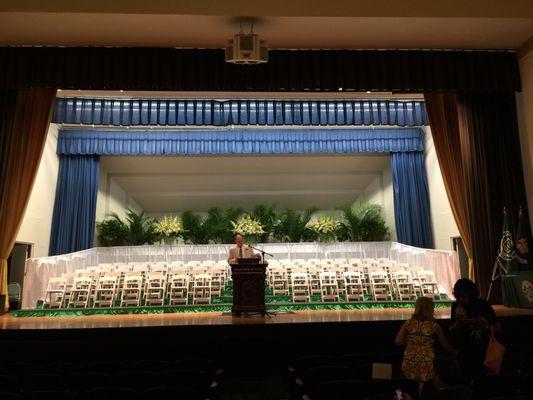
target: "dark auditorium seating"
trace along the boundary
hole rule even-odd
[[[210,375],[205,371],[189,369],[182,369],[176,370],[166,371],[163,375],[163,382],[165,386],[173,387],[198,388],[209,388],[212,382],[210,379]]]
[[[509,396],[493,397],[489,399],[491,400],[531,400],[531,397],[527,395],[510,395]]]
[[[365,400],[365,383],[360,381],[347,379],[345,380],[336,380],[325,382],[318,384],[314,390],[314,393],[310,396],[311,400],[343,400],[347,399],[354,400]]]
[[[173,364],[171,362],[164,360],[136,360],[127,365],[130,370],[160,372],[172,369]]]
[[[472,382],[473,395],[472,400],[485,400],[500,396],[512,395],[516,395],[520,394],[522,379],[517,375],[498,375],[494,376],[489,376],[476,379]]]
[[[19,377],[15,375],[1,374],[0,377],[0,390],[1,392],[12,393],[16,393],[20,391],[21,384],[20,379]]]
[[[184,358],[176,360],[138,360],[133,361],[103,360],[84,363],[72,363],[68,361],[57,361],[34,363],[0,363],[0,371],[11,371],[0,375],[0,400],[19,399],[59,400],[66,399],[72,400],[95,399],[99,400],[125,398],[132,400],[139,398],[148,399],[152,398],[165,400],[182,399],[216,399],[218,395],[218,383],[215,379],[220,379],[220,371],[213,360],[196,358]],[[176,370],[176,366],[190,367]]]
[[[201,400],[205,398],[198,393],[198,392],[194,390],[189,388],[175,387],[158,387],[144,391],[143,397],[147,399],[162,399],[197,400]]]
[[[46,391],[51,390],[66,390],[66,379],[62,376],[57,374],[43,373],[31,373],[24,375],[23,381],[23,388],[24,392]]]
[[[71,389],[75,392],[81,392],[98,387],[104,387],[112,385],[112,379],[110,374],[97,372],[88,371],[86,372],[78,372],[73,374],[68,377],[68,382]]]
[[[100,372],[112,374],[116,374],[118,372],[127,370],[127,366],[126,363],[118,361],[95,361],[87,364],[86,371]]]
[[[161,386],[162,382],[162,379],[160,375],[154,372],[146,371],[127,371],[125,372],[121,372],[115,375],[113,379],[114,384],[121,387],[127,387],[139,391],[154,387]]]
[[[139,397],[136,391],[132,389],[128,388],[120,387],[101,387],[89,390],[81,394],[80,400],[107,400],[126,399],[130,400],[131,399],[135,400]]]
[[[20,394],[16,393],[12,393],[4,392],[0,390],[0,399],[5,400],[22,400],[23,398],[24,397]]]
[[[45,390],[41,391],[36,391],[29,393],[25,394],[24,398],[27,400],[71,400],[76,398],[76,394],[67,390]]]
[[[303,382],[305,386],[316,385],[320,383],[329,381],[334,380],[345,379],[349,379],[353,377],[353,371],[349,367],[338,365],[328,365],[326,366],[319,366],[310,368],[303,372],[302,377]]]

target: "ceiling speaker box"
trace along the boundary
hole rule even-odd
[[[259,38],[258,34],[248,34],[241,33],[237,34],[226,42],[225,53],[225,58],[226,62],[238,64],[253,64],[266,63],[268,60],[268,49],[266,41]]]

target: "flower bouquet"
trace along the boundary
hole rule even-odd
[[[257,239],[261,234],[265,233],[261,224],[258,220],[253,219],[249,214],[245,214],[240,218],[236,221],[231,221],[232,227],[232,232],[235,234],[239,234],[243,236],[245,241],[251,241],[255,243]]]
[[[334,240],[336,236],[336,233],[339,223],[331,217],[327,216],[319,216],[315,221],[309,225],[309,229],[311,229],[316,235],[317,241],[324,242],[328,242]]]
[[[170,217],[166,216],[161,219],[157,221],[153,231],[158,234],[162,241],[166,244],[171,244],[175,243],[180,234],[184,232],[183,226],[181,220],[177,217]]]

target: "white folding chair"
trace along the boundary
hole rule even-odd
[[[308,275],[310,291],[311,295],[321,295],[320,279],[319,275],[321,271],[321,270],[318,266],[314,265],[308,267]]]
[[[173,261],[169,263],[171,264],[167,264],[167,265],[169,269],[173,269],[180,268],[184,266],[184,262],[182,261]]]
[[[94,298],[94,307],[103,306],[113,307],[117,293],[118,273],[108,273],[108,275],[100,277],[97,284],[95,291]]]
[[[320,272],[319,276],[320,280],[321,294],[321,298],[322,302],[329,301],[339,301],[339,291],[338,286],[337,277],[335,272]]]
[[[402,270],[391,271],[392,282],[396,290],[396,294],[399,300],[410,300],[414,297],[416,297],[415,289],[411,273],[410,271]]]
[[[201,265],[196,265],[192,267],[192,272],[190,272],[194,275],[203,274],[207,274],[208,268],[208,267]]]
[[[308,276],[307,272],[293,272],[291,276],[292,299],[294,303],[303,301],[304,302],[310,302],[310,296]]]
[[[392,300],[392,289],[387,272],[381,269],[371,270],[370,268],[369,273],[369,280],[371,291],[372,296],[374,301],[383,300]]]
[[[206,260],[202,261],[201,264],[199,264],[209,269],[210,268],[215,266],[216,262],[213,260]]]
[[[348,263],[352,268],[355,267],[362,267],[363,265],[363,263],[361,259],[359,258],[350,258],[349,260],[348,258]]]
[[[437,297],[440,301],[441,297],[440,293],[438,285],[434,272],[431,270],[420,269],[417,273],[418,282],[420,290],[420,295],[422,296]]]
[[[281,295],[289,295],[289,284],[286,270],[282,267],[280,268],[274,268],[269,272],[271,273],[272,291],[274,296]]]
[[[365,292],[364,287],[363,280],[360,272],[352,271],[348,271],[343,274],[344,278],[345,294],[346,301],[350,301],[354,300],[359,301],[363,301]]]
[[[53,277],[55,278],[50,278],[47,287],[45,291],[45,295],[43,303],[43,307],[47,305],[50,309],[55,307],[60,308],[64,306],[66,298],[67,278],[63,277]]]
[[[388,258],[378,258],[377,260],[377,264],[380,266],[384,267],[389,265],[391,264],[391,260]]]
[[[169,278],[170,286],[169,284],[168,295],[169,303],[170,305],[179,304],[188,304],[189,292],[189,275],[182,273],[172,273]]]
[[[335,265],[331,263],[328,261],[323,261],[323,263],[319,266],[322,272],[330,272],[335,273],[337,269],[336,269]]]
[[[378,268],[379,266],[376,259],[372,258],[364,258],[363,260],[362,258],[363,265],[367,266],[369,268]]]
[[[133,266],[132,271],[137,275],[141,275],[143,278],[143,280],[148,272],[149,268],[150,267],[146,264],[138,264]]]
[[[124,277],[124,281],[122,289],[120,306],[140,306],[142,290],[143,286],[143,278],[141,275],[137,275],[136,272],[130,272],[134,275],[126,274]]]
[[[212,278],[211,285],[211,292],[212,296],[221,296],[222,290],[224,289],[224,285],[225,281],[224,278],[224,272],[221,268],[212,266],[209,272]]]
[[[332,263],[338,266],[343,265],[347,263],[347,259],[345,258],[336,258],[332,260]]]
[[[159,272],[160,273],[166,274],[167,272],[167,267],[165,263],[155,263],[150,266],[149,273]]]
[[[164,305],[166,282],[166,274],[162,272],[151,272],[146,275],[145,280],[144,299],[146,305]]]
[[[204,303],[211,304],[212,296],[212,276],[209,274],[198,274],[193,276],[193,295],[192,293],[193,304]]]
[[[87,308],[90,301],[93,288],[93,276],[78,276],[73,279],[73,284],[71,290],[68,307],[76,307],[81,306]]]

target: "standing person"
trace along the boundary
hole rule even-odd
[[[501,328],[499,324],[495,313],[491,305],[486,300],[479,298],[479,291],[475,283],[468,279],[464,278],[458,280],[454,286],[453,293],[456,299],[451,308],[451,329],[450,327],[451,341],[458,350],[458,360],[464,375],[469,381],[478,377],[486,375],[487,371],[484,365],[484,362],[489,341],[489,334],[492,328],[497,333],[501,333]]]
[[[243,238],[241,234],[236,234],[234,238],[235,242],[235,247],[230,248],[228,256],[228,263],[236,262],[237,259],[242,258],[259,258],[262,256],[258,253],[254,253],[252,248],[248,245],[243,245]]]
[[[434,360],[435,356],[434,345],[436,341],[443,350],[449,353],[454,353],[455,349],[449,344],[445,337],[443,330],[436,322],[434,318],[434,304],[432,299],[428,297],[419,297],[416,302],[415,307],[415,311],[411,319],[405,322],[400,329],[395,340],[396,345],[405,346],[402,368],[403,373],[407,379],[418,381],[418,394],[421,393],[425,382],[430,381],[433,377]]]

